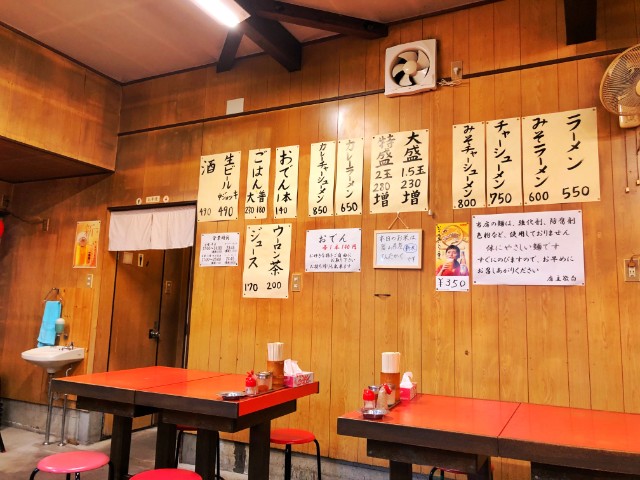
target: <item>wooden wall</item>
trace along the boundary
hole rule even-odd
[[[105,182],[83,187],[55,206],[58,215],[71,205],[75,221],[81,217],[104,218],[105,205],[132,205],[139,196],[169,195],[172,201],[197,199],[199,155],[240,150],[245,160],[249,149],[300,144],[299,215],[293,222],[292,272],[303,273],[302,291],[285,300],[243,299],[241,293],[242,268],[199,268],[196,261],[193,283],[189,367],[242,373],[266,365],[266,342],[278,340],[286,343],[286,354],[314,372],[321,385],[321,394],[299,402],[298,411],[276,423],[313,429],[326,456],[371,464],[362,441],[336,435],[336,417],[360,406],[362,388],[377,379],[383,350],[401,351],[403,370],[413,370],[421,392],[562,405],[640,413],[640,355],[635,346],[640,337],[636,316],[640,306],[637,283],[623,283],[622,260],[640,251],[636,238],[640,230],[634,214],[640,207],[635,132],[620,130],[616,119],[601,108],[598,96],[599,79],[615,55],[600,53],[637,44],[640,6],[637,0],[598,2],[598,40],[577,46],[565,45],[563,0],[504,0],[492,4],[398,25],[381,41],[337,39],[304,47],[302,71],[289,73],[265,55],[239,61],[232,71],[216,75],[214,68],[205,68],[124,86],[116,172],[112,186]],[[434,292],[434,233],[437,222],[469,221],[472,214],[538,211],[542,208],[508,208],[454,211],[451,207],[451,130],[452,124],[597,106],[601,189],[601,202],[554,205],[546,209],[583,209],[586,286],[580,287],[473,286],[468,293]],[[430,129],[431,170],[430,189],[432,215],[414,213],[401,215],[407,226],[425,231],[422,271],[373,270],[371,263],[373,230],[390,226],[393,214],[311,219],[306,216],[310,143],[420,128]],[[81,287],[81,277],[64,263],[66,239],[26,235],[8,252],[2,242],[2,268],[8,266],[13,283],[7,293],[17,303],[0,324],[2,338],[7,346],[6,329],[17,332],[20,309],[32,312],[27,324],[32,331],[39,322],[31,305],[40,301],[30,285],[34,278],[48,286],[52,269],[72,286]],[[381,94],[384,51],[389,46],[425,38],[439,40],[438,76],[448,76],[452,60],[463,60],[464,74],[479,74],[460,85],[408,97],[388,98]],[[361,274],[304,274],[304,242],[306,229],[358,227],[364,231]],[[105,368],[113,273],[112,258],[105,254],[98,302],[92,302],[98,338],[93,358],[94,371]],[[527,466],[521,462],[497,462],[497,479],[527,479]],[[199,223],[197,250],[201,233],[234,231],[245,232],[247,221]],[[247,112],[278,107],[271,111],[225,119],[226,100],[243,96]],[[364,205],[369,204],[369,141],[365,148]],[[36,187],[13,192],[25,199],[44,195]],[[3,394],[20,399],[19,386]],[[240,170],[243,188],[247,163]]]

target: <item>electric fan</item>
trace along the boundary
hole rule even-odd
[[[615,58],[604,73],[600,86],[600,99],[604,107],[610,112],[618,115],[620,128],[632,128],[640,125],[640,44],[626,50]]]

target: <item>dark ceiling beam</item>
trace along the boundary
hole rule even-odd
[[[227,34],[220,56],[216,65],[216,71],[219,73],[231,70],[234,64],[237,52],[238,49],[244,34],[238,29],[230,29]]]
[[[595,40],[596,36],[597,0],[564,0],[565,19],[566,31],[566,41],[567,45],[577,44]]]
[[[255,15],[272,20],[294,24],[363,38],[381,38],[388,36],[388,27],[384,24],[364,19],[334,13],[273,0],[245,0]]]
[[[240,30],[263,50],[277,61],[290,72],[300,70],[301,66],[302,50],[302,46],[295,37],[278,22],[260,17],[255,15],[244,5],[244,1],[238,3],[252,15],[236,27]]]

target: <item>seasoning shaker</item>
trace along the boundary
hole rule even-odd
[[[363,394],[363,409],[367,410],[371,409],[375,409],[376,405],[376,398],[374,392],[370,389],[364,389]]]
[[[257,384],[255,376],[253,371],[249,371],[251,372],[247,372],[247,376],[245,382],[245,390],[247,395],[256,395],[257,393]]]
[[[256,374],[257,380],[257,392],[262,393],[266,392],[272,389],[272,385],[273,377],[271,371],[263,371]]]

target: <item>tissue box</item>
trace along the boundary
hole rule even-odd
[[[412,382],[412,387],[410,388],[400,388],[400,400],[407,401],[412,399],[416,396],[417,392],[417,384],[416,382]]]
[[[305,385],[313,382],[314,375],[313,372],[300,372],[290,376],[285,375],[284,380],[284,385],[287,387],[295,387]]]

